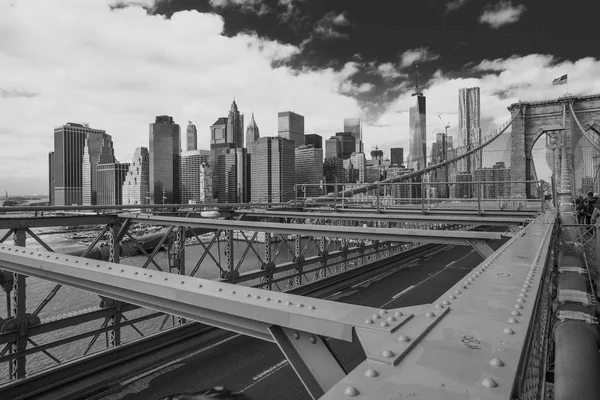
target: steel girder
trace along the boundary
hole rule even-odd
[[[10,215],[0,217],[0,229],[20,229],[45,227],[64,226],[93,225],[111,224],[117,222],[117,219],[115,215],[88,215],[66,216],[25,217],[12,217]]]
[[[273,222],[261,222],[183,218],[128,214],[120,214],[119,216],[133,221],[178,226],[186,226],[204,228],[254,231],[267,232],[289,235],[299,234],[307,236],[318,237],[356,238],[395,242],[435,243],[459,245],[468,245],[467,240],[471,239],[486,240],[497,240],[502,237],[500,233],[489,232],[425,230],[409,229],[371,228],[358,227],[277,223]]]

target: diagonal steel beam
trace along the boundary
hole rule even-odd
[[[494,250],[490,247],[488,243],[484,241],[475,239],[470,239],[466,241],[476,250],[476,251],[479,255],[485,259],[491,256],[494,252]]]

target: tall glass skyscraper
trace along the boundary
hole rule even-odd
[[[409,168],[413,168],[416,170],[422,169],[427,166],[426,149],[426,98],[418,90],[411,96],[415,97],[415,105],[409,108],[409,124],[410,132],[409,141],[410,157]]]
[[[164,115],[156,117],[155,122],[150,124],[149,129],[149,142],[150,164],[149,173],[150,204],[175,204],[179,202],[179,182],[181,145],[180,134],[180,126],[174,122],[172,117]]]
[[[278,113],[278,136],[293,141],[296,148],[305,144],[304,137],[305,131],[304,116],[289,111]]]
[[[186,135],[186,147],[187,151],[196,150],[197,148],[197,130],[195,125],[190,121],[188,121],[188,123]]]
[[[355,151],[358,153],[363,153],[364,151],[362,140],[362,126],[360,118],[345,118],[344,121],[344,132],[348,132],[352,133],[356,140]]]
[[[135,151],[133,158],[123,184],[122,196],[124,205],[144,204],[148,204],[150,199],[149,196],[149,153],[147,147],[138,147]]]
[[[456,145],[460,155],[480,145],[481,141],[480,116],[480,87],[473,87],[471,88],[463,88],[459,89],[459,113],[458,136],[458,142]],[[482,167],[482,160],[478,154],[475,154],[463,161],[459,168],[459,172],[470,173]]]
[[[272,203],[285,202],[294,199],[295,171],[295,146],[293,141],[278,137],[262,137],[253,143],[251,162],[252,179],[251,188],[251,198],[252,202],[263,202]]]

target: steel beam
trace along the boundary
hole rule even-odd
[[[259,222],[226,220],[196,219],[127,214],[121,214],[118,216],[134,221],[168,225],[231,230],[247,230],[288,235],[300,234],[300,235],[317,237],[358,238],[383,241],[400,242],[434,243],[460,245],[467,245],[467,239],[492,240],[501,239],[501,234],[493,232],[421,230],[413,229],[393,229],[319,225],[291,224],[268,222]]]
[[[21,229],[45,227],[64,226],[95,225],[110,224],[118,221],[115,215],[78,215],[76,216],[56,216],[34,217],[20,217],[4,216],[0,217],[0,229]]]
[[[477,252],[479,255],[485,259],[491,256],[494,252],[494,251],[489,245],[487,242],[475,239],[471,239],[467,241]]]

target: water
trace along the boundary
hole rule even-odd
[[[71,287],[63,286],[52,300],[38,315],[42,320],[62,314],[100,306],[100,299],[98,295]],[[26,311],[31,314],[56,285],[52,282],[32,277],[26,280],[27,290]],[[99,328],[103,322],[99,320],[32,337],[36,344],[41,345],[86,332]],[[92,338],[89,337],[78,341],[50,349],[49,353],[63,362],[67,360],[82,356]],[[64,252],[75,249],[79,245],[68,238],[72,233],[39,236],[41,239],[58,252]],[[56,365],[46,354],[38,353],[27,357],[27,370],[28,374]],[[220,271],[210,256],[206,256],[195,276],[207,279],[216,279],[220,277]],[[186,246],[185,260],[186,274],[190,274],[204,251],[201,245]],[[158,331],[164,318],[163,316],[135,324],[144,335]],[[253,251],[249,250],[239,269],[240,273],[260,268],[260,262]],[[292,255],[286,246],[273,243],[271,247],[272,258],[280,248],[275,264],[291,261]],[[121,259],[122,264],[141,267],[147,259],[144,255],[140,255]],[[234,241],[234,265],[237,265],[247,246],[245,242]],[[132,327],[126,327],[121,330],[122,343],[141,337]],[[211,253],[215,259],[224,261],[224,242],[212,245]],[[102,334],[91,349],[90,354],[106,348],[106,336]],[[161,251],[155,257],[156,262],[167,271],[167,252]],[[128,319],[133,319],[155,311],[141,309],[125,313]],[[26,242],[27,248],[43,249],[34,239],[28,237]],[[0,383],[8,381],[8,369],[3,366],[0,369]],[[0,301],[0,316],[7,316],[6,301]],[[313,245],[309,245],[304,257],[309,257],[317,253]],[[264,260],[264,244],[254,247]],[[3,242],[12,245],[12,237]],[[0,239],[7,231],[0,230]],[[247,285],[257,283],[256,281],[243,283]],[[166,326],[173,326],[170,318]],[[148,269],[155,269],[152,263]]]

